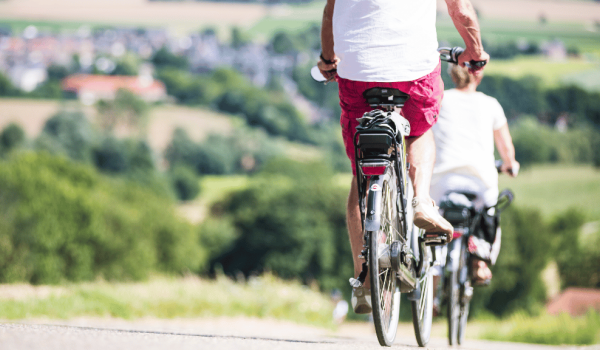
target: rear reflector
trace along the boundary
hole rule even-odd
[[[362,166],[362,170],[364,175],[383,175],[385,172],[386,166]]]
[[[463,232],[459,231],[454,231],[453,234],[453,238],[458,238],[462,236]]]

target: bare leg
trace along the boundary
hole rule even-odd
[[[361,220],[360,209],[358,199],[358,192],[356,180],[356,176],[354,176],[351,185],[347,206],[347,225],[353,258],[354,266],[355,278],[358,278],[358,276],[362,270],[362,264],[364,260],[359,258],[363,245],[363,237]],[[364,284],[365,287],[370,288],[370,282],[368,276]]]
[[[407,142],[407,147],[408,161],[410,164],[409,175],[412,181],[414,189],[414,197],[418,197],[426,199],[430,198],[429,192],[433,170],[435,162],[435,143],[433,133],[430,129],[422,135],[417,137],[408,139]]]
[[[428,232],[444,232],[449,243],[452,239],[453,227],[449,222],[439,215],[439,213],[433,205],[429,192],[433,170],[435,162],[435,142],[432,130],[429,130],[421,136],[407,140],[408,152],[408,159],[410,166],[409,175],[413,183],[414,191],[414,200],[413,205],[415,209],[414,224]]]

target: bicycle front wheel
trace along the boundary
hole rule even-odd
[[[448,287],[448,310],[447,314],[448,320],[448,337],[449,345],[453,345],[457,344],[458,331],[460,315],[460,311],[459,296],[460,293],[458,281],[458,273],[454,271],[450,273],[450,279]]]
[[[428,343],[430,338],[433,313],[433,276],[428,265],[431,264],[432,256],[431,247],[421,245],[421,249],[423,249],[423,257],[424,271],[419,279],[419,299],[411,302],[413,324],[418,345],[421,347],[425,347]]]
[[[391,266],[389,250],[393,241],[399,240],[399,226],[395,200],[396,194],[394,183],[389,171],[384,176],[381,199],[381,222],[380,231],[369,231],[369,265],[373,314],[373,319],[378,340],[382,346],[391,346],[395,338],[398,324],[400,301],[400,292],[397,283],[396,273]]]

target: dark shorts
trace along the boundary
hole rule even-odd
[[[340,121],[345,148],[353,169],[353,174],[356,175],[355,162],[354,164],[355,154],[353,139],[358,123],[357,119],[372,109],[366,102],[362,95],[365,90],[374,87],[384,87],[395,88],[410,95],[409,100],[405,103],[401,113],[410,123],[411,127],[410,137],[420,136],[430,129],[437,121],[437,116],[439,112],[444,88],[441,76],[441,64],[439,64],[433,72],[421,78],[407,82],[395,82],[387,83],[354,81],[338,77],[340,105],[342,110]]]

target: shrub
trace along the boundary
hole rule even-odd
[[[563,288],[571,286],[575,286],[593,288],[600,288],[600,273],[598,269],[600,262],[600,235],[596,232],[583,232],[581,228],[585,221],[585,216],[577,208],[572,208],[554,218],[551,224],[553,230],[557,236],[556,247],[556,259]]]
[[[540,276],[552,253],[553,236],[548,225],[542,218],[538,210],[513,205],[503,213],[501,218],[502,236],[502,248],[496,264],[492,269],[494,276],[490,287],[477,289],[472,300],[471,307],[472,311],[475,315],[484,308],[497,315],[505,315],[517,310],[524,310],[532,314],[538,313],[545,300],[545,287]]]
[[[3,151],[9,151],[17,147],[23,143],[25,139],[25,133],[23,129],[17,124],[11,122],[0,134],[0,145]]]
[[[231,247],[219,256],[212,260],[212,266],[219,263],[227,273],[234,274],[240,271],[247,275],[253,273],[269,270],[284,278],[299,278],[306,282],[317,280],[323,289],[339,288],[349,291],[347,280],[353,273],[353,266],[349,243],[346,231],[345,216],[346,191],[332,183],[332,171],[324,165],[300,163],[289,160],[274,160],[268,163],[247,189],[232,194],[230,198],[214,206],[211,213],[215,217],[224,217],[232,223],[239,235]]]
[[[76,164],[64,159],[45,153],[15,153],[0,165],[0,277],[0,282],[58,283],[64,280],[76,281],[91,280],[99,276],[110,280],[145,279],[151,271],[161,271],[167,273],[182,273],[186,271],[198,271],[202,266],[206,255],[199,245],[197,236],[192,227],[176,218],[171,200],[133,182],[122,179],[106,178],[98,174],[89,165]]]
[[[165,156],[171,166],[184,165],[193,169],[199,174],[212,174],[219,175],[255,171],[267,160],[281,153],[281,146],[262,131],[244,127],[234,129],[233,135],[227,136],[212,134],[203,142],[199,144],[192,141],[183,129],[176,129],[171,142],[165,152]]]
[[[118,173],[122,174],[135,172],[146,173],[150,173],[154,172],[154,161],[152,157],[152,151],[146,142],[130,139],[117,139],[110,136],[104,139],[102,143],[93,149],[93,161],[95,166],[101,171],[109,173]]]
[[[54,154],[63,154],[76,161],[89,162],[91,159],[92,150],[93,146],[96,141],[96,134],[82,112],[76,111],[61,111],[47,120],[41,133],[36,142],[36,148],[47,151]]]
[[[186,69],[189,64],[187,58],[184,56],[179,56],[172,53],[164,46],[155,53],[151,60],[152,63],[157,67],[172,67],[180,69]]]
[[[595,139],[599,133],[595,130],[574,128],[563,133],[540,123],[532,118],[524,117],[510,127],[514,145],[517,160],[524,166],[536,163],[558,162],[561,163],[588,163],[592,162],[595,156],[593,151]]]
[[[194,171],[187,167],[183,166],[177,166],[171,170],[171,174],[170,174],[172,185],[177,197],[181,200],[190,200],[195,198],[200,192],[200,188],[199,181]]]
[[[207,250],[211,260],[221,255],[228,253],[239,236],[238,230],[227,216],[216,217],[210,217],[203,221],[199,229],[200,234],[199,234],[201,246]]]

